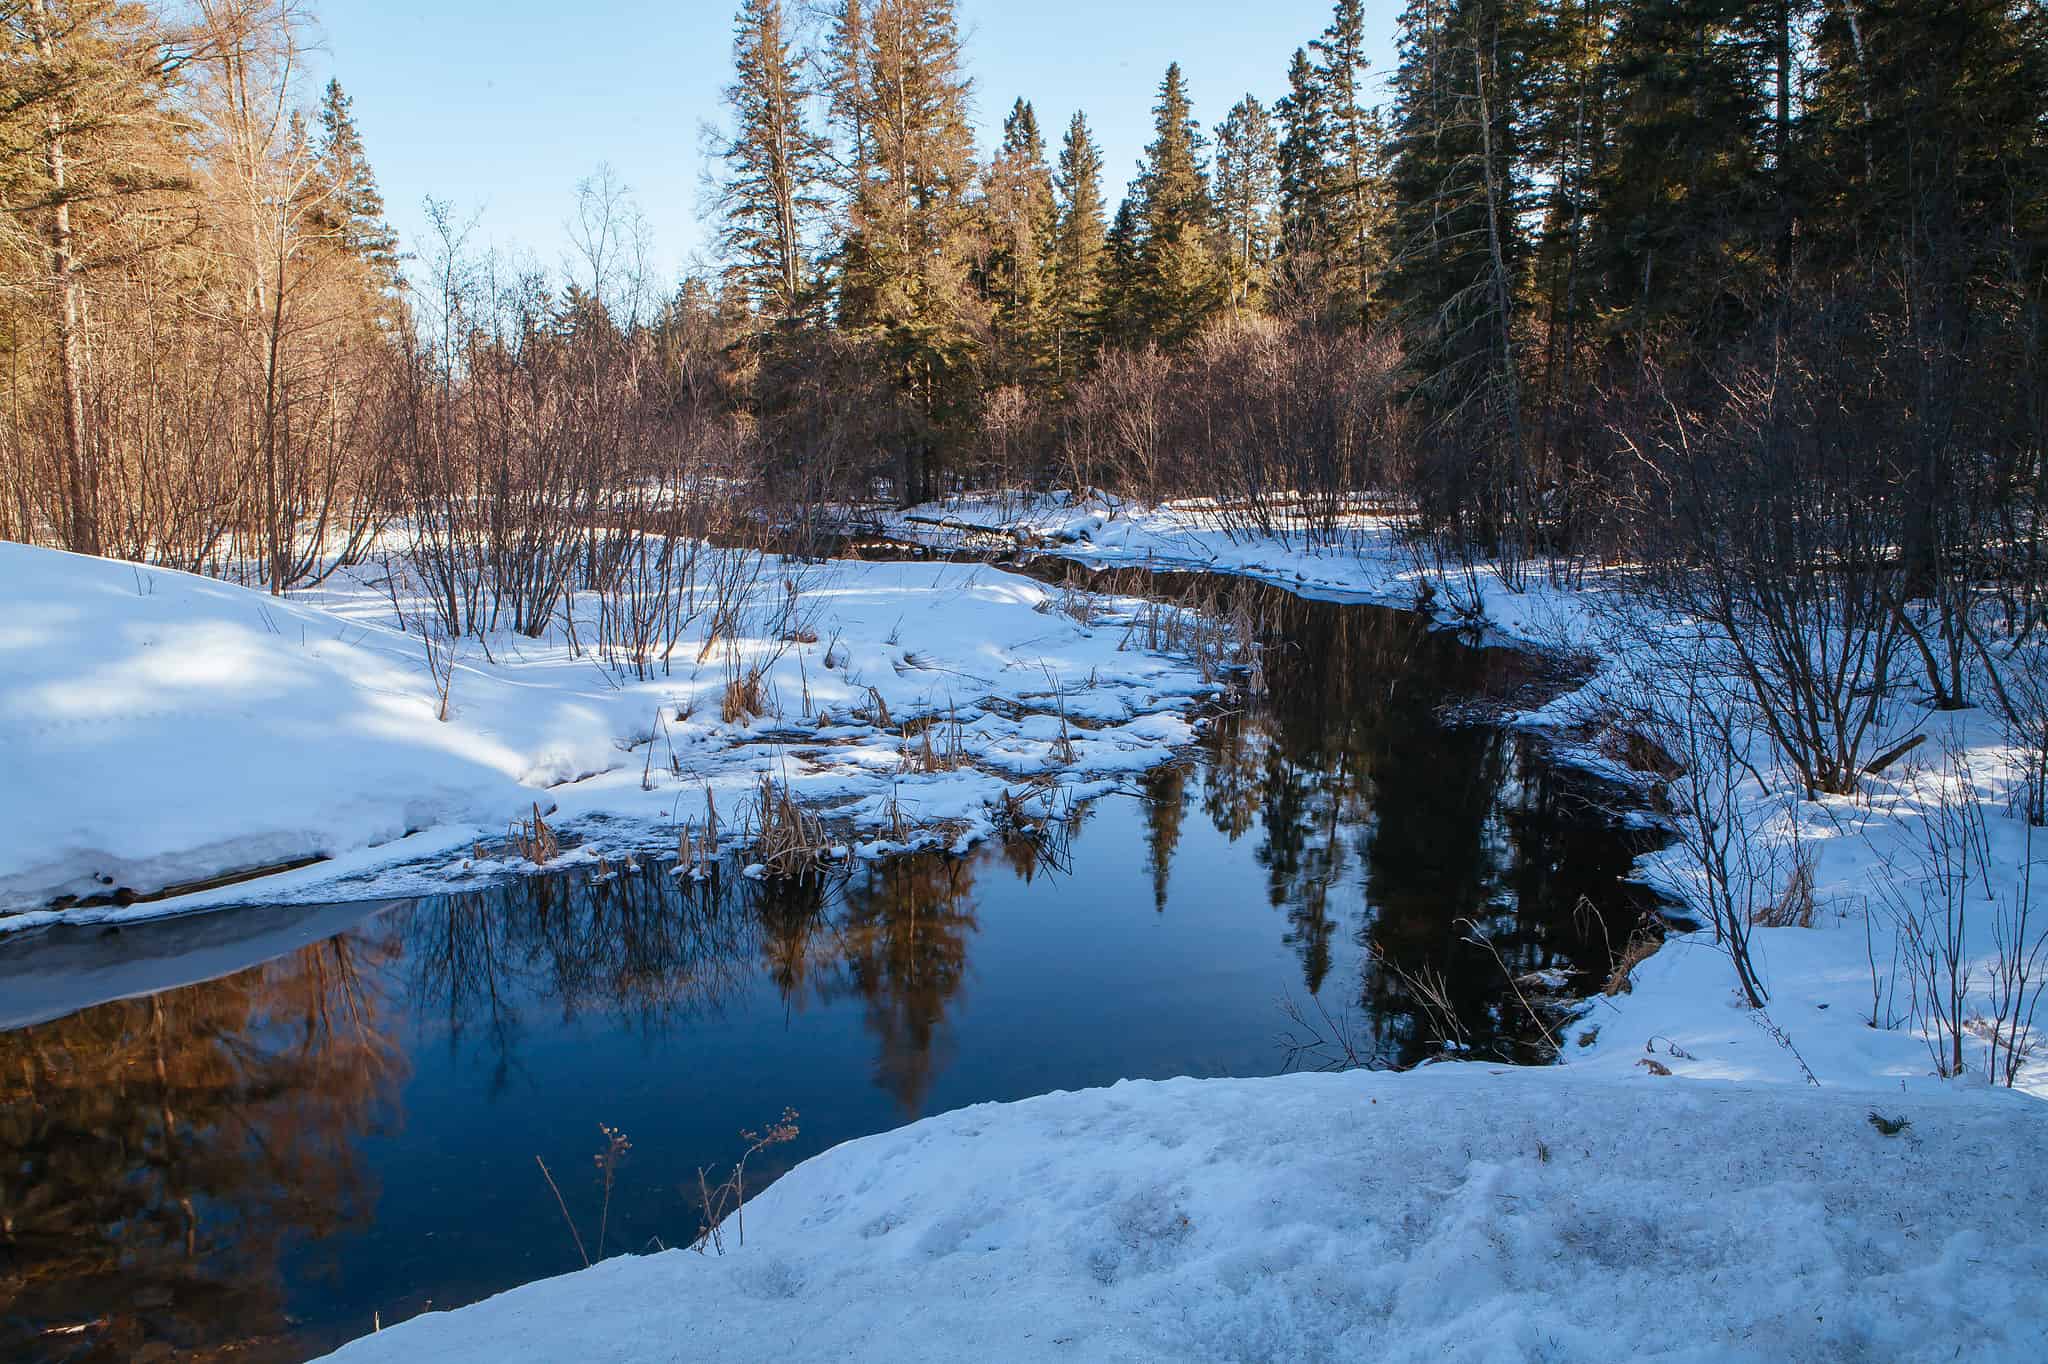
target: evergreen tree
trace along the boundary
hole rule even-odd
[[[1546,427],[1568,422],[1567,409],[1584,395],[1577,390],[1590,369],[1579,365],[1582,338],[1593,313],[1594,254],[1590,248],[1601,219],[1596,185],[1606,166],[1611,78],[1609,0],[1546,0],[1531,61],[1530,114],[1523,145],[1535,179],[1548,185],[1534,256],[1532,296],[1544,317],[1540,383]],[[1576,452],[1563,451],[1567,460],[1576,460]],[[1577,482],[1567,470],[1567,487]]]
[[[1002,144],[984,175],[987,253],[983,269],[984,287],[991,303],[994,348],[992,382],[1035,384],[1050,367],[1055,328],[1050,304],[1052,261],[1057,214],[1051,168],[1046,164],[1045,147],[1031,104],[1019,98],[1005,120]]]
[[[1139,311],[1144,284],[1143,237],[1140,211],[1135,193],[1128,193],[1121,201],[1104,239],[1098,301],[1092,324],[1092,334],[1101,347],[1131,348],[1149,339]]]
[[[1757,269],[1769,260],[1766,171],[1762,155],[1765,112],[1741,20],[1750,0],[1643,0],[1620,14],[1607,59],[1613,77],[1616,124],[1597,190],[1600,208],[1594,251],[1604,309],[1616,330],[1634,338],[1638,352],[1671,321],[1708,349],[1738,332],[1761,289]]]
[[[1214,209],[1202,156],[1206,144],[1193,117],[1182,73],[1176,62],[1166,71],[1154,109],[1155,139],[1147,146],[1135,184],[1141,237],[1134,304],[1147,337],[1169,346],[1190,338],[1224,300],[1222,272],[1212,244]]]
[[[1104,201],[1101,183],[1102,155],[1093,140],[1083,114],[1076,111],[1065,134],[1055,178],[1056,222],[1052,253],[1050,311],[1054,323],[1052,365],[1055,384],[1064,385],[1087,363],[1097,345],[1096,312],[1100,301],[1105,244]]]
[[[1401,60],[1396,77],[1397,134],[1392,179],[1395,250],[1385,292],[1406,322],[1409,367],[1424,438],[1444,460],[1438,514],[1464,519],[1466,532],[1494,546],[1513,563],[1528,549],[1533,498],[1523,433],[1520,362],[1525,244],[1521,224],[1526,168],[1517,158],[1516,136],[1525,90],[1529,11],[1522,0],[1411,0],[1400,18]]]
[[[401,288],[397,235],[385,220],[385,207],[352,113],[352,101],[337,80],[330,79],[324,90],[317,115],[319,132],[315,148],[326,200],[315,217],[317,225],[335,235],[342,249],[368,268],[375,288],[385,295],[395,295]]]
[[[972,282],[976,213],[970,196],[976,177],[968,110],[971,82],[965,76],[953,0],[877,0],[858,27],[843,22],[838,31],[856,36],[860,49],[833,54],[832,68],[841,74],[834,99],[864,173],[851,187],[839,264],[838,297],[841,326],[878,344],[904,401],[905,422],[896,437],[900,494],[919,501],[936,491],[946,446],[959,433],[973,408],[987,315]]]
[[[1215,193],[1218,222],[1227,247],[1226,270],[1228,303],[1235,308],[1251,306],[1260,298],[1276,241],[1277,148],[1271,121],[1260,101],[1248,94],[1232,109],[1217,131],[1216,180]]]
[[[1281,235],[1285,251],[1309,254],[1325,236],[1332,159],[1326,90],[1304,48],[1294,52],[1288,72],[1289,92],[1275,106],[1283,128],[1277,151],[1278,191]]]
[[[1318,224],[1320,240],[1328,262],[1330,306],[1338,316],[1364,320],[1369,314],[1369,300],[1384,258],[1381,238],[1386,226],[1383,132],[1379,112],[1364,102],[1364,79],[1368,68],[1362,0],[1337,0],[1329,28],[1309,46],[1315,54],[1313,80],[1320,88],[1319,104],[1326,130],[1320,188],[1323,198]]]
[[[735,79],[723,92],[734,119],[734,131],[719,150],[726,169],[718,200],[723,220],[717,241],[756,311],[770,320],[794,318],[802,312],[811,290],[810,232],[825,203],[819,189],[827,147],[824,138],[808,125],[805,110],[814,93],[807,82],[803,60],[787,33],[781,0],[744,0],[735,21],[734,56]]]

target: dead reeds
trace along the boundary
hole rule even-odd
[[[514,819],[508,830],[508,843],[514,854],[535,865],[546,865],[560,853],[560,844],[558,839],[535,802],[529,819]]]

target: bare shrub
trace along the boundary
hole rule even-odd
[[[1633,634],[1634,648],[1624,654],[1623,678],[1607,698],[1630,726],[1648,737],[1677,768],[1665,789],[1687,874],[1678,887],[1689,908],[1713,927],[1716,943],[1728,954],[1749,1006],[1761,1007],[1769,997],[1752,959],[1749,934],[1781,900],[1788,849],[1768,828],[1771,802],[1748,762],[1759,731],[1748,689],[1727,674],[1720,642],[1710,629],[1675,629],[1660,635],[1640,620],[1622,621]]]
[[[1971,899],[1991,893],[1990,843],[1968,756],[1952,744],[1945,751],[1943,769],[1921,783],[1925,805],[1917,821],[1919,839],[1912,851],[1912,870],[1888,865],[1878,888],[1890,910],[1906,960],[1914,1018],[1926,1040],[1938,1074],[1948,1078],[1962,1073],[1972,966],[1967,948]]]

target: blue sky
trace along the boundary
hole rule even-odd
[[[702,124],[721,117],[719,94],[730,74],[732,0],[592,0],[569,6],[551,0],[324,0],[315,75],[336,75],[350,94],[393,221],[412,250],[421,239],[423,196],[451,200],[463,216],[480,212],[476,238],[557,264],[567,247],[566,227],[576,182],[607,162],[632,190],[654,233],[656,268],[671,279],[704,250]],[[1135,3],[962,0],[961,13],[984,148],[1017,95],[1031,99],[1051,141],[1077,107],[1085,110],[1106,155],[1113,203],[1150,133],[1150,106],[1164,66],[1178,59],[1188,76],[1198,119],[1207,130],[1247,91],[1270,103],[1284,91],[1288,58],[1328,23],[1329,0],[1139,0]],[[1377,77],[1391,68],[1394,0],[1369,5]]]

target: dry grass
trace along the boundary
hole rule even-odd
[[[753,859],[772,877],[795,877],[817,870],[827,860],[830,844],[823,822],[795,799],[786,782],[780,785],[764,774],[745,836]]]
[[[1815,910],[1814,883],[1814,856],[1810,849],[1800,848],[1795,853],[1793,870],[1777,900],[1757,909],[1752,915],[1752,923],[1757,926],[1772,928],[1794,927],[1812,928]]]
[[[964,750],[964,729],[954,708],[950,708],[944,720],[935,716],[914,725],[907,721],[904,727],[905,735],[901,759],[904,770],[929,774],[955,771],[970,762]]]
[[[1178,600],[1150,599],[1130,624],[1119,648],[1127,648],[1135,643],[1148,652],[1187,659],[1195,664],[1204,682],[1215,682],[1230,668],[1248,668],[1256,663],[1259,641],[1270,623],[1250,603],[1248,593],[1236,593],[1236,600],[1227,606],[1223,587],[1206,584],[1188,592]],[[1133,590],[1143,591],[1143,583]]]
[[[865,716],[868,722],[881,729],[887,730],[894,727],[894,721],[886,701],[877,689],[871,686],[868,689],[869,704]]]
[[[1661,944],[1655,937],[1639,930],[1631,936],[1621,952],[1616,957],[1608,979],[1603,986],[1603,995],[1614,996],[1632,992],[1632,971],[1657,951]]]
[[[769,709],[765,693],[762,672],[758,669],[749,669],[743,672],[736,672],[728,678],[721,699],[720,713],[722,722],[728,724],[742,723],[750,719],[767,714]]]
[[[711,866],[718,859],[718,819],[714,791],[707,782],[705,789],[705,819],[701,827],[693,821],[685,821],[678,830],[678,857],[679,869],[684,871],[700,866]]]
[[[515,819],[508,830],[508,842],[514,854],[536,865],[545,865],[560,853],[560,845],[555,833],[546,822],[536,802],[533,806],[530,819]]]

